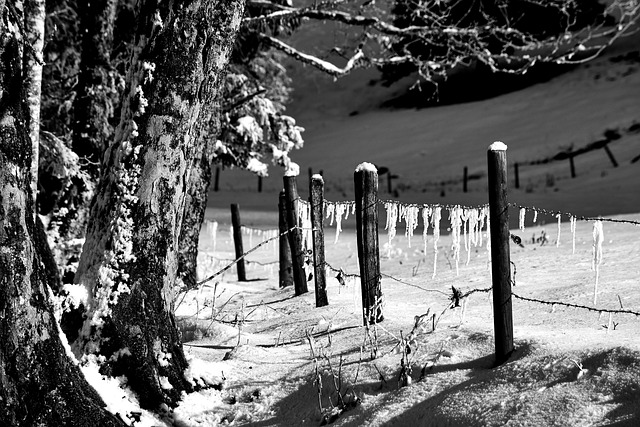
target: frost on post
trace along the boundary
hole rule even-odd
[[[599,268],[602,261],[603,255],[603,251],[602,246],[604,238],[602,222],[598,220],[593,223],[593,255],[592,268],[595,272],[594,298],[593,303],[596,304],[600,270]]]

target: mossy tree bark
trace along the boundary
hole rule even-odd
[[[129,385],[139,396],[141,405],[153,409],[161,403],[175,404],[182,391],[192,388],[183,375],[187,366],[173,312],[173,294],[178,272],[179,244],[188,189],[194,163],[203,155],[208,125],[216,111],[214,103],[244,9],[244,0],[198,0],[174,2],[141,1],[133,59],[127,78],[128,94],[124,100],[121,118],[113,144],[106,151],[104,169],[92,205],[86,241],[75,280],[87,286],[92,296],[88,304],[89,313],[75,348],[85,353],[106,356],[103,372],[127,376]]]
[[[0,0],[0,94],[0,220],[0,344],[0,425],[13,426],[56,425],[92,425],[119,426],[125,424],[104,409],[104,404],[94,389],[89,386],[79,369],[65,351],[53,313],[48,279],[43,263],[50,250],[42,239],[36,238],[37,230],[33,215],[34,197],[31,186],[33,149],[29,134],[30,121],[22,51],[24,44],[22,8],[20,4],[6,4],[4,0]]]

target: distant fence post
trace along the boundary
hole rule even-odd
[[[517,162],[514,164],[515,176],[515,188],[518,189],[520,188],[519,175],[519,165]]]
[[[263,178],[262,176],[258,176],[258,192],[261,193],[263,188]]]
[[[571,178],[575,178],[576,177],[576,173],[574,161],[574,157],[573,153],[569,153],[570,168],[571,174]]]
[[[295,295],[300,295],[308,291],[304,269],[304,252],[302,246],[302,230],[297,228],[288,233],[288,239],[292,257],[292,261]],[[297,213],[298,196],[296,180],[296,176],[285,176],[283,177],[286,199],[287,221],[287,225],[290,229],[295,226],[299,226],[298,222]]]
[[[514,350],[513,339],[513,330],[510,261],[510,253],[509,242],[510,238],[507,193],[507,159],[506,154],[507,146],[501,142],[494,142],[488,149],[488,181],[490,220],[491,260],[493,292],[495,342],[496,365],[504,364]]]
[[[360,270],[363,311],[364,325],[381,322],[384,318],[382,312],[382,298],[379,253],[378,226],[378,175],[375,166],[369,163],[362,163],[356,168],[354,176],[356,205],[357,236],[358,256]]]
[[[279,210],[279,231],[280,235],[279,240],[279,286],[283,288],[288,286],[293,285],[293,272],[291,255],[291,251],[289,246],[288,237],[285,233],[288,229],[286,215],[286,199],[285,192],[283,189],[279,195],[278,212]]]
[[[216,167],[215,173],[214,184],[214,191],[217,192],[219,191],[219,187],[220,171],[220,167]]]
[[[312,175],[310,182],[310,193],[311,215],[313,242],[314,272],[316,307],[321,307],[329,305],[326,290],[325,256],[323,223],[324,215],[324,183],[321,175]]]
[[[609,144],[605,144],[604,147],[603,147],[611,162],[614,167],[618,167],[618,163],[615,158],[613,154],[608,145]]]
[[[233,235],[235,250],[236,259],[240,258],[244,254],[241,229],[241,224],[239,208],[239,204],[231,204],[231,215],[232,219]],[[237,269],[238,281],[246,281],[246,272],[245,267],[244,258],[238,261],[236,265]]]
[[[463,170],[463,192],[466,193],[467,193],[468,189],[468,168],[466,165]]]

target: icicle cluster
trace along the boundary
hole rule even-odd
[[[419,225],[420,218],[422,218],[423,228],[422,236],[423,242],[423,249],[426,257],[428,250],[428,233],[430,224],[433,228],[433,239],[434,261],[433,277],[435,277],[437,270],[438,244],[440,236],[440,227],[443,206],[427,206],[407,205],[394,201],[387,201],[384,205],[386,212],[386,223],[385,228],[388,233],[388,256],[391,256],[392,243],[397,231],[397,223],[401,220],[405,220],[405,235],[411,247],[411,239]],[[453,257],[456,263],[456,271],[459,271],[460,253],[463,243],[467,254],[465,264],[470,262],[472,246],[479,246],[483,245],[482,228],[486,223],[488,228],[488,207],[476,208],[464,208],[460,206],[448,207],[451,228]]]
[[[404,205],[400,207],[400,218],[405,220],[405,236],[408,240],[408,246],[411,247],[411,239],[413,236],[415,230],[418,226],[419,219],[420,207],[411,205]]]
[[[311,204],[303,200],[299,200],[296,204],[296,215],[298,219],[298,223],[302,230],[303,243],[303,247],[307,250],[312,247],[312,235],[311,212]]]
[[[333,226],[334,221],[336,224],[336,230],[334,243],[338,243],[339,236],[342,231],[342,220],[346,221],[349,217],[349,214],[355,215],[355,202],[331,202],[325,201],[325,206],[326,218],[330,218],[330,226]]]
[[[599,268],[602,261],[603,255],[603,251],[602,246],[604,239],[604,235],[603,230],[602,221],[596,220],[593,225],[593,257],[592,268],[595,272],[594,299],[594,305],[596,304],[597,296],[597,291],[599,280],[600,269]]]
[[[399,211],[397,202],[390,201],[385,203],[386,215],[386,223],[385,228],[388,232],[388,252],[387,256],[390,257],[391,255],[391,243],[396,234],[396,227],[398,219],[398,215]]]

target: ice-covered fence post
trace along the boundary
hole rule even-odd
[[[463,191],[465,194],[468,190],[468,168],[466,165],[463,170]]]
[[[519,180],[519,165],[517,162],[514,164],[515,178],[515,188],[518,189],[519,189],[520,185]]]
[[[310,193],[311,215],[313,242],[314,273],[315,283],[315,291],[316,307],[322,307],[328,305],[328,300],[326,290],[325,255],[323,222],[324,216],[324,185],[323,178],[317,174],[311,176],[310,187]]]
[[[239,206],[238,204],[231,204],[231,215],[233,231],[233,237],[235,250],[236,260],[244,255],[242,237],[241,228],[241,224]],[[236,263],[237,269],[238,281],[246,281],[246,273],[245,268],[244,257]]]
[[[507,194],[507,160],[506,153],[507,147],[503,142],[493,142],[488,151],[488,182],[490,221],[491,261],[493,292],[495,343],[495,352],[497,365],[504,363],[508,358],[514,349],[513,340],[513,330],[509,240],[510,236]]]
[[[285,192],[283,189],[279,195],[278,212],[279,210],[279,231],[280,235],[279,240],[279,286],[282,287],[293,285],[293,271],[292,266],[291,251],[289,246],[288,237],[285,233],[288,229],[286,215],[286,199]]]
[[[302,230],[299,228],[295,228],[288,233],[288,239],[291,252],[294,284],[295,290],[295,295],[300,295],[308,291],[304,269],[304,251],[302,245]],[[286,174],[283,179],[286,199],[287,225],[290,228],[299,226],[297,215],[298,196],[296,180],[296,175]]]
[[[376,167],[369,163],[362,163],[356,169],[354,174],[356,211],[358,256],[361,280],[361,288],[363,308],[364,325],[377,323],[383,321],[382,306],[381,278],[380,271],[378,229],[378,176]]]

